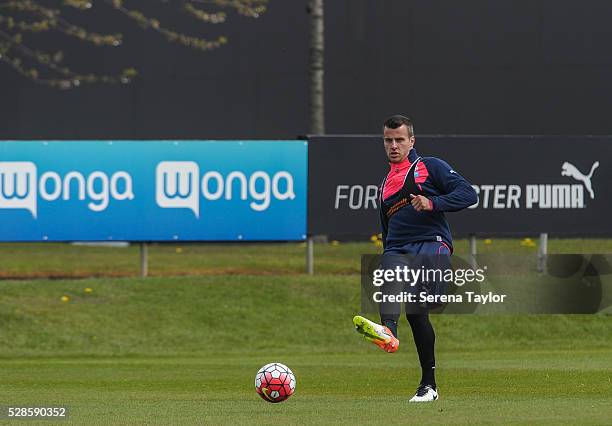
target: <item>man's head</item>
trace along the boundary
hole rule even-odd
[[[395,163],[401,162],[407,158],[409,151],[413,148],[415,141],[413,126],[412,122],[409,118],[399,115],[393,115],[384,122],[383,131],[384,146],[387,155],[390,162]]]

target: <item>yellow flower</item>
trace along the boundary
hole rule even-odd
[[[183,249],[181,247],[177,247],[175,251],[175,252],[179,254],[183,252]]]
[[[61,301],[63,302],[67,302],[71,299],[68,296],[64,295],[61,297]]]
[[[93,289],[88,287],[84,289],[85,293],[92,293],[93,291]]]
[[[492,240],[490,239],[485,239],[484,242],[485,245],[489,245],[492,244]]]
[[[534,241],[530,238],[525,238],[521,241],[520,245],[524,247],[535,247],[536,245]]]

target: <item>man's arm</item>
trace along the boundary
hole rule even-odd
[[[381,224],[383,251],[386,247],[386,242],[388,230],[388,222],[383,210],[382,202],[383,204],[382,196],[384,185],[384,180],[379,189],[379,193],[378,200],[380,204],[378,207],[380,218]]]
[[[445,162],[437,158],[428,158],[426,165],[434,184],[444,195],[428,197],[432,203],[433,211],[448,212],[458,211],[477,203],[478,197],[475,191],[470,184],[449,165]]]

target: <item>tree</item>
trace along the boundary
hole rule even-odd
[[[209,39],[189,35],[179,30],[164,25],[161,19],[147,15],[146,11],[141,10],[131,4],[133,0],[0,0],[0,61],[10,66],[19,73],[35,82],[57,88],[67,89],[94,83],[130,83],[138,72],[132,67],[126,68],[116,75],[103,75],[92,72],[84,72],[78,71],[64,64],[64,52],[61,48],[52,53],[36,49],[37,41],[47,32],[57,32],[81,41],[95,47],[117,47],[123,44],[123,34],[102,34],[91,30],[66,17],[68,10],[86,14],[100,7],[108,7],[113,11],[128,18],[143,29],[155,31],[162,35],[168,42],[181,44],[190,48],[202,51],[208,51],[219,48],[229,42],[225,36]],[[180,11],[201,23],[217,25],[226,22],[229,18],[228,11],[251,18],[257,18],[266,11],[268,0],[174,0],[172,5],[178,7]],[[148,0],[166,3],[170,3],[166,0]]]
[[[325,134],[325,114],[324,89],[324,0],[309,0],[308,11],[311,16],[310,25],[310,93],[310,134]]]

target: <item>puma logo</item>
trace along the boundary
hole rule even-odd
[[[582,182],[590,195],[591,199],[595,199],[594,193],[592,187],[591,179],[595,170],[599,167],[599,163],[597,160],[592,166],[589,174],[585,175],[578,170],[574,165],[568,162],[563,162],[562,167],[561,176],[569,176],[577,180]]]

